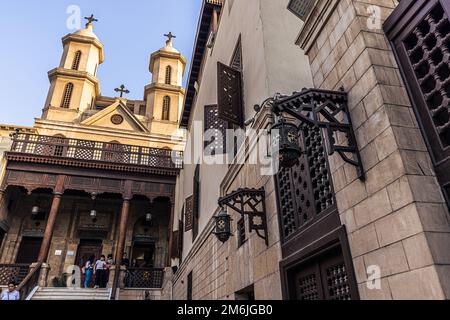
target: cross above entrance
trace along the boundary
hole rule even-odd
[[[125,89],[125,85],[122,84],[119,88],[115,88],[115,90],[114,88],[115,92],[120,92],[120,96],[122,99],[123,95],[124,94],[129,94],[130,92],[129,90]]]

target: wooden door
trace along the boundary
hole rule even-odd
[[[292,287],[290,291],[295,294],[292,298],[299,300],[349,300],[353,298],[350,286],[349,277],[342,253],[340,248],[322,254],[306,264],[301,265],[294,273],[289,284]]]
[[[89,257],[94,256],[94,262],[99,259],[102,253],[102,240],[81,240],[77,252],[76,261],[76,265],[82,268],[85,264],[89,258]],[[81,274],[81,284],[84,285],[85,278],[85,274]]]
[[[81,240],[77,250],[76,265],[80,266],[80,268],[83,267],[89,258],[89,257],[94,256],[95,260],[99,259],[102,253],[102,241],[100,240]]]
[[[42,238],[28,237],[23,237],[20,245],[16,259],[16,264],[31,264],[37,261],[42,242]]]

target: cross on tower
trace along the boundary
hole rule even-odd
[[[168,34],[164,34],[165,37],[167,37],[169,42],[172,41],[173,38],[176,38],[175,34],[174,36],[170,31]]]
[[[92,13],[90,17],[85,17],[84,19],[88,20],[88,24],[92,24],[92,22],[98,22],[98,19],[94,18],[94,16]]]
[[[115,88],[115,90],[114,88],[115,92],[120,92],[120,97],[122,98],[124,93],[127,94],[131,93],[130,92],[129,90],[125,89],[125,85],[122,84],[119,88]]]

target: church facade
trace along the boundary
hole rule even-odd
[[[41,117],[29,128],[1,125],[2,139],[1,224],[0,273],[2,285],[13,278],[19,285],[31,269],[41,287],[54,286],[64,282],[66,273],[71,274],[71,265],[82,267],[90,256],[112,255],[115,262],[121,262],[123,253],[127,254],[126,275],[125,266],[111,270],[108,286],[131,289],[150,288],[161,288],[165,277],[166,268],[170,266],[171,225],[175,198],[176,179],[181,167],[184,135],[177,127],[185,92],[181,84],[187,60],[173,46],[173,35],[169,32],[166,45],[151,55],[149,66],[151,81],[144,89],[144,98],[140,100],[128,100],[123,95],[130,92],[122,85],[116,89],[119,97],[102,96],[97,72],[105,58],[103,45],[93,30],[95,20],[92,16],[84,29],[62,38],[63,52],[60,65],[49,72],[50,88]]]

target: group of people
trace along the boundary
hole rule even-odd
[[[114,262],[113,263],[113,258],[112,253],[106,257],[103,255],[97,260],[95,260],[95,256],[92,256],[87,260],[82,269],[82,271],[85,275],[84,288],[90,288],[93,280],[94,280],[94,289],[101,288],[106,288],[109,280],[109,271]]]

